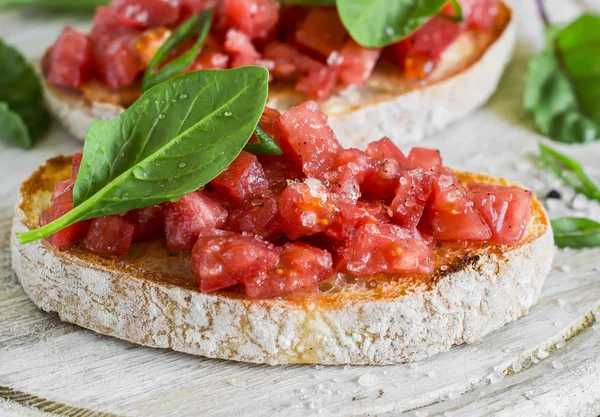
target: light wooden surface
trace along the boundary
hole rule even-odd
[[[269,367],[205,359],[167,351],[139,347],[59,322],[56,318],[37,310],[24,294],[10,268],[9,239],[12,210],[20,182],[41,162],[54,154],[75,152],[81,146],[56,127],[51,136],[28,153],[0,143],[0,416],[92,415],[96,412],[128,416],[196,415],[211,416],[271,416],[282,415],[395,416],[404,413],[409,416],[598,416],[600,412],[600,324],[595,324],[594,313],[600,311],[600,250],[559,251],[541,299],[528,316],[492,334],[477,344],[458,347],[417,364],[388,367],[331,367],[299,366]],[[498,92],[486,108],[426,143],[440,148],[449,166],[501,175],[524,183],[542,196],[553,188],[562,191],[563,201],[551,201],[551,216],[570,214],[600,218],[600,205],[575,196],[550,174],[539,167],[534,160],[538,137],[520,105],[527,59],[541,44],[541,27],[534,12],[533,0],[515,1],[520,27],[516,56]],[[34,60],[55,37],[65,21],[12,13],[0,14],[0,36],[23,50]],[[559,147],[585,163],[594,177],[600,181],[600,143],[581,147]],[[582,1],[549,0],[553,18],[566,21],[576,15],[586,3]]]

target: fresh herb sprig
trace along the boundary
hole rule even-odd
[[[20,243],[28,243],[48,236],[76,222],[97,217],[116,214],[165,202],[196,190],[224,171],[243,149],[256,127],[266,104],[268,89],[268,71],[262,67],[251,66],[228,70],[210,70],[196,71],[173,78],[147,91],[130,107],[116,119],[108,121],[95,120],[87,132],[80,170],[73,188],[74,208],[64,216],[38,229],[18,235]]]
[[[0,40],[0,137],[5,137],[22,147],[29,148],[46,133],[50,124],[50,117],[44,103],[41,84],[33,68],[17,50]]]
[[[551,221],[556,246],[561,248],[568,247],[577,249],[586,248],[600,247],[600,223],[585,218],[566,217],[557,219]]]
[[[264,131],[262,127],[258,124],[255,130],[255,134],[258,139],[258,143],[254,144],[247,144],[243,149],[247,151],[255,154],[272,155],[281,155],[282,151],[276,142],[269,134]]]
[[[165,42],[156,53],[150,63],[145,73],[142,83],[142,90],[144,91],[181,73],[191,65],[201,49],[210,30],[213,14],[213,9],[209,8],[200,13],[193,16],[181,25]],[[162,67],[160,70],[156,71],[157,67],[168,58],[169,54],[183,41],[193,35],[198,35],[198,38],[193,47],[183,54]]]
[[[557,141],[568,143],[585,143],[600,139],[600,101],[597,96],[600,92],[600,55],[598,46],[600,42],[600,17],[592,14],[584,14],[566,27],[559,28],[550,24],[543,0],[537,0],[539,13],[544,23],[547,40],[546,48],[531,59],[526,79],[526,86],[524,94],[524,108],[533,115],[536,125],[542,133]]]

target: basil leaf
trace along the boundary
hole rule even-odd
[[[582,248],[600,247],[600,223],[584,218],[576,218],[566,217],[551,221],[555,242],[558,247]]]
[[[565,155],[540,143],[539,146],[541,161],[566,183],[576,191],[591,199],[600,200],[600,191],[597,186],[586,173],[582,166],[577,162]]]
[[[439,13],[438,15],[444,18],[457,23],[461,22],[464,20],[463,15],[462,8],[458,1],[459,0],[450,0],[450,4],[451,4],[454,10],[455,15],[453,16],[447,15],[443,13]]]
[[[0,0],[0,9],[13,7],[30,6],[40,7],[55,10],[60,10],[76,12],[93,12],[98,7],[108,5],[111,0]]]
[[[212,19],[212,8],[209,8],[187,20],[173,33],[159,49],[150,63],[145,74],[142,84],[142,90],[144,91],[181,73],[192,64],[194,60],[200,51],[210,30]],[[192,48],[182,55],[166,65],[157,72],[154,72],[158,65],[165,60],[173,49],[181,42],[194,33],[199,35],[197,41]]]
[[[243,148],[247,151],[255,154],[274,155],[281,155],[282,151],[279,146],[271,136],[263,130],[259,123],[255,129],[255,133],[260,143],[254,144],[248,144]]]
[[[447,0],[337,0],[337,6],[339,15],[345,27],[356,42],[367,48],[380,48],[396,42],[404,38],[417,29],[438,12]]]
[[[27,127],[30,138],[34,142],[46,133],[50,124],[50,116],[44,105],[41,84],[34,70],[17,50],[0,40],[0,102],[6,103],[10,110],[20,116]]]
[[[567,143],[587,143],[600,138],[600,75],[600,54],[594,53],[600,43],[600,17],[586,14],[564,28],[558,30],[550,26],[547,31],[550,42],[549,48],[539,53],[530,61],[524,96],[524,108],[533,114],[536,123],[541,132],[555,140]]]
[[[173,78],[151,89],[115,120],[107,121],[96,120],[91,125],[86,136],[82,162],[73,190],[74,209],[64,216],[45,226],[19,235],[20,243],[27,243],[47,236],[78,221],[108,215],[116,214],[165,202],[197,190],[225,170],[241,151],[258,123],[266,102],[268,89],[268,71],[262,67],[251,66],[228,70],[209,70],[197,71]]]
[[[19,115],[11,111],[6,103],[0,102],[0,138],[4,137],[25,148],[30,148],[32,144],[27,128]]]

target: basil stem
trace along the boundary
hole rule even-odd
[[[550,221],[554,234],[555,244],[560,248],[568,247],[577,249],[582,248],[600,247],[600,224],[590,219],[582,218],[565,217]]]
[[[439,13],[439,16],[451,21],[456,22],[458,23],[463,21],[464,19],[461,5],[458,2],[458,0],[450,0],[450,2],[453,7],[455,14],[454,16],[450,16],[443,13]]]
[[[540,143],[539,148],[541,161],[567,184],[579,193],[584,195],[589,198],[600,201],[600,191],[598,187],[586,173],[580,164],[567,156]]]
[[[181,73],[192,64],[202,47],[209,32],[212,21],[213,9],[209,8],[187,20],[174,32],[158,50],[149,65],[143,79],[142,86],[142,90],[144,91]],[[196,33],[198,34],[198,39],[191,49],[179,57],[175,59],[156,72],[155,71],[159,64],[164,61],[175,47],[188,37]]]
[[[243,148],[247,151],[255,154],[272,155],[281,155],[282,151],[278,145],[272,137],[262,129],[259,123],[255,129],[255,133],[259,141],[257,144],[248,144]]]

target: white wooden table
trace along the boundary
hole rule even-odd
[[[600,324],[595,325],[594,313],[600,311],[600,250],[559,252],[540,301],[528,316],[497,331],[475,345],[461,346],[417,364],[383,367],[260,366],[205,359],[168,351],[141,347],[77,328],[38,310],[26,297],[10,268],[9,237],[12,212],[20,182],[41,162],[57,153],[71,153],[81,147],[56,126],[51,135],[32,151],[25,151],[0,143],[0,416],[98,415],[141,416],[186,415],[221,416],[331,415],[348,416],[493,416],[598,416],[600,412]],[[520,32],[516,55],[496,95],[485,109],[428,141],[427,145],[440,148],[449,166],[506,176],[530,186],[541,196],[555,188],[563,194],[563,201],[551,200],[551,216],[572,214],[600,219],[600,205],[576,197],[549,173],[539,168],[534,159],[539,138],[520,106],[527,59],[541,44],[541,26],[535,14],[534,0],[515,0]],[[66,20],[12,12],[0,14],[0,36],[23,50],[29,58],[36,59],[59,32]],[[561,147],[584,163],[596,179],[600,180],[600,143],[583,147]],[[569,0],[549,1],[552,17],[565,21],[580,13],[585,2]],[[80,20],[75,26],[88,24]]]

